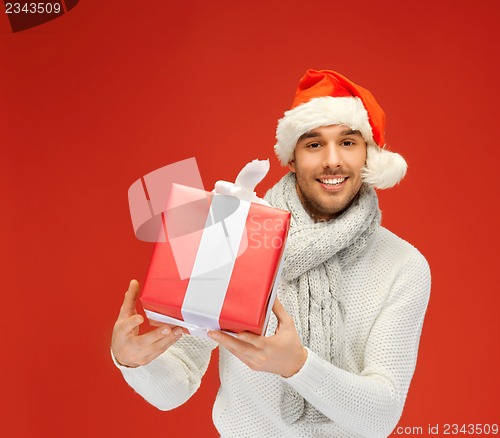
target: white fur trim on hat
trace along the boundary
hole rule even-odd
[[[275,151],[282,165],[286,166],[293,157],[294,150],[298,140],[302,135],[315,128],[325,126],[342,124],[354,130],[359,130],[365,141],[369,144],[374,144],[371,127],[368,120],[368,114],[361,101],[358,97],[334,97],[326,96],[312,99],[284,113],[284,117],[279,120],[276,135],[277,142],[275,146]]]
[[[293,158],[295,147],[300,136],[318,127],[341,124],[360,132],[367,144],[367,160],[362,172],[363,180],[367,183],[379,189],[391,188],[404,178],[407,168],[406,162],[401,155],[387,150],[375,144],[371,127],[368,120],[368,114],[359,97],[336,97],[326,96],[315,98],[284,113],[284,117],[279,120],[276,135],[277,142],[275,146],[275,152],[282,165],[286,166]]]

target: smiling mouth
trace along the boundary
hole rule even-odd
[[[347,178],[348,177],[338,177],[336,178],[326,178],[318,179],[317,181],[328,186],[337,186],[343,183]]]

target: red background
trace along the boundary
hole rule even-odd
[[[13,34],[5,15],[0,16],[0,167],[2,212],[0,216],[2,287],[2,350],[0,361],[2,384],[0,435],[24,437],[111,436],[217,436],[211,422],[211,407],[218,385],[217,368],[214,360],[199,392],[183,407],[165,414],[148,405],[125,384],[109,357],[110,333],[128,282],[133,276],[143,281],[153,246],[135,239],[128,212],[127,189],[137,178],[168,163],[196,156],[207,189],[218,179],[233,180],[240,168],[251,159],[271,157],[271,173],[258,189],[261,196],[283,173],[272,153],[276,121],[289,106],[298,80],[307,68],[333,68],[371,90],[388,113],[387,144],[407,158],[410,172],[400,187],[380,193],[384,225],[417,246],[429,261],[434,281],[417,368],[400,426],[454,423],[499,423],[499,339],[498,228],[496,177],[499,155],[497,134],[499,86],[498,27],[500,3],[496,0],[438,1],[271,2],[82,0],[72,11],[49,23]]]

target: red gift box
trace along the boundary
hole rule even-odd
[[[140,299],[149,320],[185,326],[194,335],[205,336],[207,330],[218,329],[235,333],[247,331],[262,335],[265,331],[276,293],[282,257],[289,226],[290,216],[289,212],[223,195],[214,194],[189,187],[173,184],[163,219],[167,241],[156,243]]]

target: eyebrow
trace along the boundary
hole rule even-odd
[[[298,141],[302,140],[302,139],[318,137],[321,135],[318,132],[314,131],[310,131],[301,135],[298,139]]]
[[[355,130],[349,129],[344,131],[343,131],[339,134],[344,135],[357,135],[362,136],[361,132],[359,130]]]
[[[300,136],[297,141],[301,141],[299,140],[310,138],[319,137],[322,135],[318,132],[313,130],[310,131],[305,133]],[[346,136],[349,135],[358,135],[362,137],[361,131],[357,130],[348,129],[341,132],[340,131],[340,135]]]

